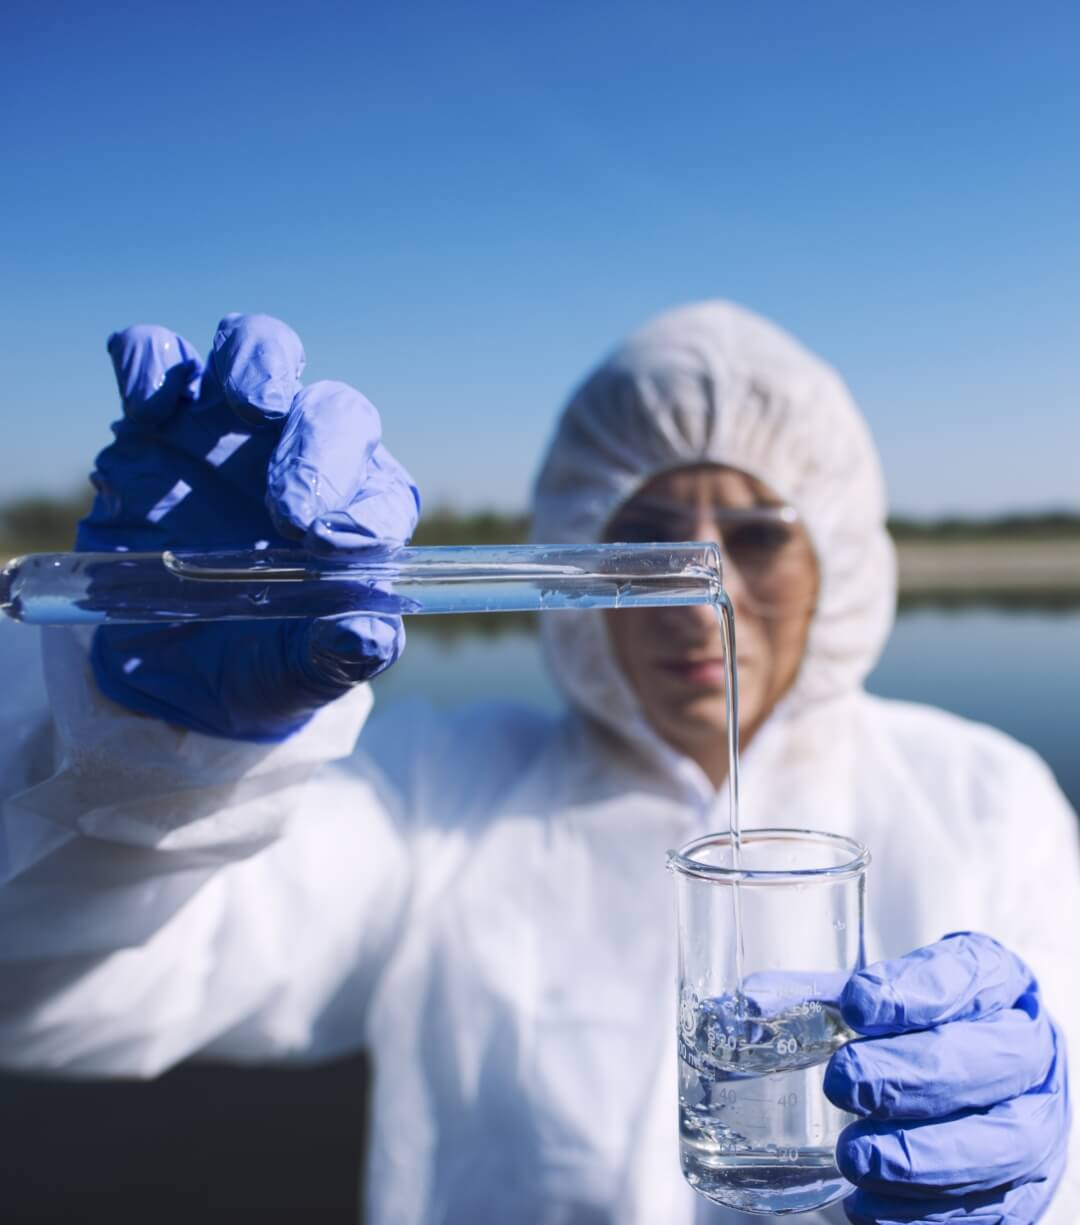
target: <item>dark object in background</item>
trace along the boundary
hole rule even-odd
[[[187,1064],[152,1082],[71,1082],[0,1076],[0,1215],[6,1225],[285,1225],[355,1225],[360,1218],[359,1191],[366,1130],[367,1060],[358,1056],[316,1068],[243,1068]]]

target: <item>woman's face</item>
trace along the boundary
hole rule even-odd
[[[766,485],[737,470],[708,464],[671,471],[655,478],[617,512],[605,534],[609,541],[674,540],[718,541],[722,549],[725,585],[735,610],[741,737],[743,748],[794,680],[802,657],[818,591],[818,566],[804,527],[775,515],[782,502]],[[726,721],[722,646],[719,627],[711,605],[608,611],[605,616],[616,659],[655,731],[677,750],[697,761],[717,786],[726,775]],[[749,513],[774,508],[774,517]]]

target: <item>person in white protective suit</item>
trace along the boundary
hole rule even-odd
[[[82,631],[46,631],[45,667],[51,716],[8,749],[2,843],[0,1052],[6,1065],[87,1075],[153,1076],[190,1055],[240,1060],[317,1059],[368,1047],[375,1067],[366,1218],[375,1225],[681,1225],[762,1220],[710,1205],[682,1181],[677,1144],[673,914],[665,851],[728,822],[718,639],[707,608],[624,612],[568,611],[540,617],[544,653],[568,704],[559,718],[489,703],[444,714],[409,704],[374,715],[365,684],[312,708],[284,737],[241,735],[150,717],[109,687]],[[791,571],[741,569],[735,540],[726,576],[735,603],[745,724],[741,777],[744,827],[795,826],[851,835],[873,851],[867,918],[867,960],[898,959],[862,987],[916,1017],[930,976],[935,1017],[865,1041],[846,1069],[867,1107],[841,1166],[860,1186],[846,1208],[856,1221],[1078,1222],[1077,1159],[1063,1173],[1069,1131],[1062,1031],[1077,1035],[1080,889],[1075,817],[1039,758],[998,732],[925,707],[873,698],[861,688],[891,628],[896,588],[878,460],[859,414],[835,373],[771,324],[732,304],[709,302],[668,312],[631,337],[574,394],[563,414],[536,483],[533,538],[560,543],[649,534],[724,540],[741,510],[790,504],[800,525],[768,548],[795,550]],[[806,1222],[844,1221],[836,1204]],[[126,659],[136,676],[149,652]]]

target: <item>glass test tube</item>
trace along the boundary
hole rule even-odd
[[[722,590],[719,547],[714,543],[401,547],[374,542],[370,547],[324,557],[292,549],[196,553],[66,553],[30,555],[12,560],[0,573],[0,610],[12,619],[32,624],[83,624],[196,621],[335,616],[359,612],[382,614],[427,614],[715,603]]]

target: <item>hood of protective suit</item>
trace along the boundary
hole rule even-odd
[[[869,432],[842,380],[831,368],[770,322],[730,302],[708,301],[664,313],[633,334],[585,380],[566,405],[535,483],[533,539],[551,543],[599,541],[615,510],[658,474],[686,465],[712,463],[735,467],[761,480],[799,511],[820,563],[820,592],[801,668],[791,691],[775,710],[772,722],[858,687],[873,666],[892,626],[895,606],[895,556],[885,527],[886,501],[880,465]],[[668,758],[615,661],[601,611],[575,610],[540,619],[545,654],[557,681],[572,703],[619,734]]]

